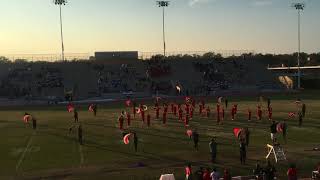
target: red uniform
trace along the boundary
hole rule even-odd
[[[203,108],[202,104],[199,104],[199,113],[201,116],[203,109]]]
[[[174,113],[174,105],[175,104],[171,103],[171,112]]]
[[[141,111],[140,114],[141,112],[141,117],[144,124],[145,121],[145,113],[143,109],[139,110]]]
[[[156,119],[159,119],[159,114],[160,108],[158,107],[156,107]]]
[[[163,124],[166,124],[167,119],[167,115],[166,112],[163,112]]]
[[[270,107],[268,107],[268,116],[269,120],[272,120],[272,108]]]
[[[173,113],[176,117],[177,113],[177,106],[175,105],[174,108]]]
[[[123,130],[123,127],[124,117],[121,115],[118,120],[119,122],[119,129],[122,130]]]
[[[193,113],[194,111],[191,107],[190,113],[190,117],[192,120],[193,116]]]
[[[147,116],[147,126],[150,127],[150,125],[151,117],[149,113]]]
[[[260,106],[258,106],[257,113],[258,120],[261,120],[262,118],[262,111]]]
[[[220,106],[218,103],[216,109],[217,119],[217,123],[220,123]]]
[[[235,119],[235,110],[236,112],[235,107],[234,105],[231,110],[232,121],[233,120]]]
[[[178,114],[179,112],[179,120],[182,120],[183,111],[180,107]]]
[[[131,124],[131,117],[130,113],[127,113],[127,125],[130,126]]]
[[[164,107],[164,113],[167,113],[168,109],[168,106],[166,104]]]
[[[190,116],[186,115],[184,120],[185,126],[189,126],[189,117]]]
[[[208,119],[210,116],[210,110],[209,105],[206,110],[206,115]]]
[[[234,105],[235,109],[235,114],[237,114],[237,110],[238,110],[237,106],[239,105],[236,104]]]
[[[185,110],[187,115],[188,113],[189,115],[190,108],[189,104],[186,104]]]
[[[248,121],[252,120],[251,119],[251,115],[252,113],[250,109],[248,109]]]

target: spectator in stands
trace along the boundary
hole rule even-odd
[[[230,173],[228,169],[225,169],[224,171],[223,180],[232,180],[231,174]]]
[[[297,180],[298,179],[297,176],[297,170],[295,164],[291,164],[290,167],[287,172],[288,180]]]
[[[217,143],[216,143],[214,138],[213,137],[209,144],[210,151],[211,155],[211,162],[214,163],[216,159],[217,151]]]
[[[213,168],[213,170],[210,175],[211,180],[219,180],[220,179],[220,175],[218,171],[217,172],[216,168]]]

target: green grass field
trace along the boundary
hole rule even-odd
[[[230,109],[232,103],[238,103],[239,112],[236,121],[231,121],[229,110],[227,111],[226,118],[223,125],[216,125],[215,116],[208,119],[204,117],[199,117],[197,108],[194,118],[190,122],[191,128],[197,128],[200,135],[200,148],[198,152],[194,150],[192,141],[185,134],[186,130],[181,122],[169,112],[167,125],[163,126],[161,122],[153,119],[151,128],[143,127],[140,119],[134,120],[130,129],[136,131],[140,140],[138,153],[134,152],[133,144],[124,145],[122,141],[122,133],[118,128],[117,118],[124,106],[118,103],[99,106],[98,116],[94,117],[87,109],[87,104],[79,107],[79,117],[84,129],[84,145],[80,146],[77,141],[77,132],[68,133],[68,129],[73,121],[73,114],[67,112],[65,106],[30,107],[0,108],[0,179],[138,179],[159,179],[161,173],[174,173],[177,179],[184,179],[184,167],[188,161],[193,165],[193,170],[197,170],[199,166],[217,167],[221,173],[225,167],[231,169],[232,176],[245,175],[250,175],[258,159],[264,165],[267,152],[266,144],[271,143],[269,131],[270,123],[267,119],[265,113],[263,121],[254,120],[248,123],[246,116],[246,111],[249,106],[252,110],[255,117],[256,97],[229,98]],[[307,105],[307,114],[302,128],[298,128],[296,119],[288,120],[288,141],[285,145],[280,134],[278,139],[285,149],[288,161],[275,164],[280,178],[284,180],[289,161],[296,163],[299,173],[299,177],[310,177],[311,172],[320,160],[320,152],[308,151],[320,145],[320,126],[319,122],[320,112],[320,102],[318,92],[305,92],[301,94],[279,95],[272,96],[273,120],[280,121],[288,118],[288,113],[297,110],[294,102],[297,97],[301,97]],[[240,164],[238,143],[232,132],[233,127],[246,127],[250,127],[251,133],[250,143],[247,154],[247,164],[243,166]],[[211,164],[208,144],[212,136],[217,136],[218,147],[217,164]],[[38,119],[38,128],[35,132],[30,125],[26,126],[23,122],[22,118],[24,112],[29,112]],[[146,167],[135,167],[138,162],[144,163]],[[214,113],[215,104],[211,103],[211,109]],[[264,105],[264,111],[266,108],[266,102]],[[154,111],[150,113],[154,116]]]

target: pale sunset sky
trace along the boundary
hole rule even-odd
[[[171,4],[166,10],[166,23],[167,51],[203,51],[226,50],[251,50],[264,53],[291,53],[297,51],[297,11],[291,7],[293,0],[171,0]],[[68,4],[63,7],[63,17],[65,44],[65,52],[70,53],[92,53],[96,51],[131,50],[146,52],[162,52],[162,9],[157,6],[155,0],[69,0]],[[60,39],[59,10],[52,0],[0,0],[0,55],[7,54],[35,54],[60,53]],[[305,0],[306,6],[301,19],[302,52],[320,52],[320,0]]]

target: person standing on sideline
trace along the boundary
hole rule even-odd
[[[241,164],[245,164],[246,160],[246,145],[243,141],[243,139],[240,143],[240,150],[239,148],[240,152],[240,158]]]
[[[199,139],[199,135],[197,131],[194,131],[192,134],[194,144],[194,148],[198,151],[198,145]]]
[[[214,163],[216,159],[217,151],[217,144],[214,139],[215,138],[212,138],[209,144],[210,151],[211,155],[211,162]]]
[[[267,106],[269,109],[271,102],[270,98],[267,98]]]
[[[138,138],[136,133],[134,131],[133,135],[134,133],[134,144],[135,152],[137,152],[138,148]]]

